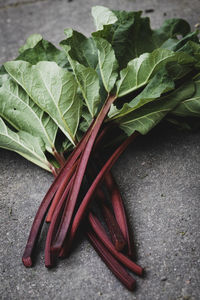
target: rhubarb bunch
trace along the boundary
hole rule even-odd
[[[80,226],[95,249],[117,278],[130,290],[134,289],[135,281],[124,267],[139,275],[143,275],[143,269],[134,262],[132,233],[130,231],[121,194],[110,170],[118,158],[138,135],[145,135],[161,121],[165,120],[179,126],[191,127],[191,121],[199,125],[200,109],[200,44],[197,31],[192,32],[188,23],[181,19],[167,19],[159,29],[151,30],[149,19],[141,17],[141,12],[114,11],[102,6],[97,6],[91,9],[97,30],[88,37],[71,29],[65,29],[66,39],[60,42],[61,51],[37,34],[30,36],[25,45],[19,49],[19,55],[15,60],[7,62],[0,68],[0,147],[14,151],[41,167],[51,172],[55,178],[43,200],[34,219],[22,259],[26,267],[32,267],[34,252],[44,221],[49,224],[45,248],[45,267],[53,267],[58,257],[68,257]]]

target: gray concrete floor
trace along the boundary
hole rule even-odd
[[[200,180],[200,134],[179,132],[165,129],[153,131],[150,135],[140,139],[130,146],[114,167],[114,172],[124,198],[135,240],[138,261],[146,270],[146,277],[137,279],[137,290],[132,293],[128,292],[115,278],[105,266],[86,240],[83,238],[69,259],[60,262],[56,269],[48,270],[44,267],[44,243],[41,242],[35,267],[31,269],[25,269],[21,262],[21,257],[33,218],[41,200],[52,180],[51,175],[28,162],[16,154],[0,150],[0,209],[1,213],[0,224],[0,294],[1,299],[124,299],[151,300],[200,299],[200,263],[199,210]],[[192,26],[200,22],[200,0],[167,1],[155,0],[111,0],[105,1],[87,0],[83,1],[77,0],[70,2],[63,0],[25,0],[21,1],[13,0],[0,0],[0,63],[15,57],[18,49],[29,35],[33,33],[40,33],[46,38],[56,43],[64,37],[63,29],[70,26],[88,35],[94,29],[90,13],[90,7],[94,5],[103,5],[116,9],[138,10],[155,9],[153,13],[145,14],[150,16],[154,27],[160,25],[165,18],[176,17],[186,18]]]

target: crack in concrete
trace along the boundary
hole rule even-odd
[[[0,6],[0,10],[11,8],[17,7],[25,5],[32,4],[40,2],[45,2],[49,0],[30,0],[28,1],[21,1],[14,3],[13,3],[6,5]]]

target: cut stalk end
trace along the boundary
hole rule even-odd
[[[31,257],[30,256],[28,257],[22,257],[22,261],[25,267],[29,268],[32,267],[33,263]]]

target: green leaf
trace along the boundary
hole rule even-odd
[[[5,66],[1,66],[0,69],[0,88],[2,86],[5,81],[9,79],[9,76],[4,67]]]
[[[128,135],[130,135],[136,131],[140,132],[142,135],[146,134],[155,126],[171,111],[182,101],[191,97],[195,91],[194,82],[189,82],[178,88],[168,95],[164,97],[160,98],[161,99],[152,103],[149,103],[135,111],[132,112],[124,117],[117,120],[121,129]]]
[[[79,125],[79,129],[83,132],[86,132],[90,125],[91,125],[92,121],[91,115],[89,114],[88,110],[84,105],[82,111],[80,126]]]
[[[192,41],[188,41],[185,45],[178,50],[180,52],[184,52],[194,57],[197,61],[196,65],[195,63],[195,68],[196,68],[200,69],[200,44]]]
[[[0,115],[15,128],[18,130],[25,131],[31,134],[31,135],[41,137],[45,143],[46,148],[50,153],[55,148],[54,144],[57,131],[57,126],[49,116],[35,104],[21,87],[15,82],[11,79],[5,81],[0,90]]]
[[[146,53],[142,54],[139,58],[134,59],[129,62],[127,67],[120,72],[120,78],[117,82],[117,94],[119,98],[147,84],[152,77],[162,68],[166,66],[170,62],[175,62],[181,64],[191,64],[197,61],[190,56],[182,52],[176,53],[167,49],[158,48],[151,53]]]
[[[71,142],[67,139],[65,139],[62,144],[62,146],[59,152],[64,153],[69,152],[73,150],[73,146]]]
[[[164,22],[160,28],[153,31],[152,34],[152,38],[154,42],[155,47],[157,48],[161,47],[164,48],[164,43],[168,43],[168,39],[176,41],[176,43],[180,41],[178,38],[178,35],[181,35],[183,37],[190,33],[190,26],[188,22],[182,19],[178,19],[172,18],[173,19],[168,19],[164,21]]]
[[[75,54],[72,48],[73,44],[76,39],[80,38],[80,44],[82,38],[78,33],[70,30],[68,30],[68,37],[64,42],[64,47],[62,43],[61,42],[61,46],[63,46],[66,52],[71,66],[79,86],[89,111],[92,117],[94,117],[97,111],[100,101],[99,88],[100,90],[99,79],[97,72],[92,68],[93,67],[83,65],[76,60],[77,58],[77,50]],[[84,62],[85,65],[86,63],[83,59],[79,59],[79,61]]]
[[[51,43],[43,39],[42,39],[33,47],[28,48],[28,44],[25,50],[23,52],[21,51],[19,56],[15,59],[17,60],[21,60],[26,61],[32,64],[36,64],[41,61],[51,61],[55,62],[61,67],[67,68],[69,67],[69,63],[66,56],[65,52],[58,49]]]
[[[97,31],[103,29],[103,25],[113,24],[114,23],[118,20],[114,13],[108,8],[103,6],[94,6],[91,11],[93,16]]]
[[[99,67],[99,68],[101,75],[102,80],[105,88],[108,93],[111,92],[115,84],[118,74],[117,69],[118,71],[118,63],[115,56],[114,50],[113,50],[111,45],[105,39],[99,38],[94,37],[94,40],[98,49]]]
[[[91,68],[88,67],[88,68],[78,63],[73,61],[73,63],[71,60],[71,64],[78,83],[87,106],[90,113],[92,117],[94,117],[97,111],[99,104],[100,100],[99,89],[100,88],[99,83],[99,79],[97,74],[95,70]]]
[[[42,140],[38,138],[33,136],[26,132],[20,131],[17,133],[13,132],[12,130],[8,128],[0,116],[0,147],[9,150],[13,151],[19,154],[32,162],[45,169],[49,171],[50,171],[49,164],[43,152],[44,152],[44,146]]]
[[[191,41],[194,42],[199,43],[198,34],[199,33],[196,29],[196,31],[190,33],[185,36],[174,45],[171,48],[172,51],[179,51],[177,50],[182,51],[180,50],[187,42]]]
[[[159,47],[164,48],[174,51],[181,51],[183,50],[179,50],[183,47],[189,42],[191,41],[192,42],[198,43],[198,31],[194,31],[189,33],[185,36],[182,38],[180,39],[176,38],[178,37],[170,38],[163,43],[163,44]]]
[[[192,97],[181,102],[172,112],[175,115],[183,117],[200,117],[200,81],[196,81],[195,84],[195,92],[192,96]]]
[[[150,27],[150,21],[148,17],[142,18],[141,15],[141,11],[136,12],[114,11],[118,18],[118,22],[112,26],[118,25],[114,29],[114,33],[112,39],[112,46],[115,52],[117,59],[120,63],[120,68],[125,67],[130,60],[140,56],[143,53],[148,52],[152,52],[155,48],[154,42],[152,38],[152,31]]]
[[[121,69],[127,65],[128,61],[138,56],[144,52],[149,52],[153,50],[154,46],[152,43],[151,35],[151,31],[148,18],[141,18],[141,12],[136,12],[114,11],[109,11],[116,16],[117,20],[114,24],[104,24],[103,29],[93,33],[93,37],[102,38],[108,41],[111,45],[115,53],[118,62]]]
[[[40,62],[35,65],[22,61],[13,61],[5,63],[5,67],[7,71],[18,84],[20,84],[32,100],[43,110],[51,116],[54,121],[70,141],[74,144],[75,142],[75,136],[79,122],[82,103],[77,92],[77,84],[73,74],[57,66],[57,64],[53,62]]]
[[[177,35],[182,35],[183,37],[190,32],[190,27],[188,23],[184,20],[180,19],[170,19],[165,21],[161,27],[157,30],[152,30],[150,26],[150,21],[148,17],[141,18],[141,11],[136,12],[132,11],[122,11],[110,10],[106,8],[102,7],[96,12],[97,17],[95,19],[100,17],[100,11],[105,9],[108,15],[113,16],[113,19],[102,18],[103,20],[101,26],[99,26],[98,31],[93,33],[93,36],[103,38],[107,40],[112,46],[115,52],[115,54],[120,66],[120,68],[124,68],[130,60],[140,56],[142,53],[151,52],[155,49],[159,47],[163,47],[162,44],[168,40],[174,38],[177,44]]]
[[[67,39],[64,40],[60,42],[61,46],[68,55],[69,47],[70,46],[71,48],[70,55],[73,60],[78,62],[86,67],[90,67],[94,69],[97,67],[98,61],[97,49],[92,38],[88,38],[86,37],[82,34],[69,28],[64,30],[65,34],[67,35]]]
[[[38,43],[38,42],[42,40],[42,36],[39,34],[34,34],[30,35],[27,39],[26,42],[23,46],[18,49],[20,50],[18,50],[20,54],[24,52],[26,50],[30,48],[31,48],[35,47]]]
[[[140,94],[138,95],[132,100],[128,103],[125,103],[121,109],[116,109],[118,108],[114,105],[113,104],[109,112],[109,118],[113,119],[121,117],[126,115],[144,105],[155,100],[156,99],[160,98],[161,94],[165,93],[173,89],[174,87],[174,82],[170,76],[168,74],[165,69],[163,69],[154,76]]]
[[[192,129],[191,125],[187,122],[186,122],[182,119],[181,121],[174,117],[173,118],[170,114],[170,116],[167,116],[165,119],[165,121],[171,124],[180,130],[192,130]]]

